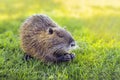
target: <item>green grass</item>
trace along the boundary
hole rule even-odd
[[[80,0],[66,0],[68,1],[60,0],[7,0],[1,0],[0,3],[0,80],[119,80],[120,78],[120,31],[119,33],[120,27],[120,1],[116,0],[105,0],[101,1],[95,0],[96,1]],[[40,13],[49,15],[52,18],[59,24],[63,27],[66,26],[67,30],[71,32],[76,41],[79,46],[77,49],[72,51],[76,54],[76,58],[72,61],[67,63],[55,64],[45,64],[36,59],[32,59],[28,61],[23,60],[24,53],[21,49],[20,47],[19,32],[19,28],[22,23],[29,16],[36,13]]]

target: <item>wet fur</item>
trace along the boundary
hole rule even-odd
[[[74,41],[71,35],[65,30],[59,27],[59,25],[58,25],[51,19],[45,15],[34,15],[30,17],[26,20],[25,21],[22,25],[20,29],[20,36],[21,42],[21,46],[23,50],[26,54],[27,55],[34,57],[41,60],[45,62],[64,62],[72,60],[74,57],[74,55],[73,54],[69,54],[66,49],[67,47],[65,46],[69,45],[70,40],[73,40]],[[54,34],[50,34],[53,32],[49,30],[52,28],[54,30]],[[58,37],[59,34],[60,37],[64,35],[64,38],[63,39]]]

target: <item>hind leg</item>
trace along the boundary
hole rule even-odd
[[[24,60],[29,61],[27,60],[32,59],[34,58],[27,54],[24,55]]]

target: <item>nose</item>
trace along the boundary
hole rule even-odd
[[[75,43],[71,43],[71,47],[75,46]]]

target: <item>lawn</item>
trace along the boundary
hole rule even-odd
[[[120,1],[118,0],[84,0],[1,0],[0,3],[0,80],[120,80]],[[40,61],[36,59],[31,59],[28,61],[23,60],[24,54],[20,47],[19,30],[20,26],[25,19],[33,14],[46,14],[49,16],[54,20],[62,27],[66,26],[66,28],[73,36],[76,41],[79,48],[76,49],[72,51],[76,54],[76,58],[73,61],[65,63],[57,64],[45,64]]]

